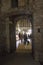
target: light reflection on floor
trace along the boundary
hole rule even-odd
[[[16,43],[16,47],[17,49],[19,45],[24,43],[22,42],[21,44],[21,40],[17,40]],[[28,44],[31,44],[32,43],[31,39],[26,39],[30,42]],[[27,43],[25,44],[27,45]]]
[[[16,51],[19,52],[25,52],[32,51],[32,43],[31,39],[28,39],[29,43],[26,43],[24,46],[24,43],[21,43],[21,40],[16,41]]]

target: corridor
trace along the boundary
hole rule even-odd
[[[1,63],[0,61],[0,65],[40,65],[40,63],[35,61],[32,56],[31,54],[23,53],[14,53],[4,56],[1,58],[0,59]]]
[[[16,21],[18,22],[14,21],[16,22],[16,27],[15,25],[16,29],[15,33],[16,31],[16,52],[29,52],[27,51],[32,52],[32,24],[30,20],[31,19],[23,18],[25,19],[22,18],[20,19]]]

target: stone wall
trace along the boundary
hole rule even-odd
[[[11,9],[11,0],[2,0],[2,5],[1,10],[2,12],[6,12],[9,11],[10,7]]]
[[[6,27],[4,21],[0,21],[0,52],[2,52],[6,50],[6,38],[5,29]]]
[[[26,0],[18,0],[18,7],[25,7],[26,3]]]
[[[14,52],[16,48],[16,33],[15,35],[16,31],[15,28],[16,30],[15,25],[16,25],[14,19],[11,24],[10,22],[9,25],[9,32],[10,44],[10,52]]]
[[[33,0],[31,0],[27,1],[29,0],[18,0],[18,8],[23,9],[21,8],[32,10],[33,2],[32,4]],[[1,4],[2,2],[1,10],[2,12],[6,12],[10,10],[12,8],[11,5],[11,0],[2,0]],[[17,9],[16,7],[15,9]]]
[[[25,1],[25,3],[23,2],[23,6],[25,6],[25,3],[26,3],[26,9],[28,9],[28,7],[31,12],[33,12],[33,36],[34,38],[33,38],[34,40],[33,40],[34,41],[34,56],[36,60],[38,60],[38,61],[43,61],[43,0],[34,0],[34,3],[33,3],[33,0],[29,0],[28,4],[29,3],[29,5],[27,4],[27,2],[28,0],[24,0]],[[8,27],[9,27],[8,23],[6,23],[7,21],[9,21],[9,20],[5,20],[6,21],[5,23],[0,23],[0,48],[3,47],[5,48],[4,46],[6,45],[6,47],[9,53],[9,48],[11,47],[9,46],[9,32],[8,32],[9,30],[8,30]],[[6,12],[10,10],[11,7],[11,0],[2,0],[2,7],[1,10],[2,12]],[[22,6],[21,4],[18,5],[19,7],[20,5]],[[19,0],[19,3],[20,3],[20,0]],[[13,39],[13,42],[14,42],[14,39]],[[3,43],[4,43],[4,46],[3,46]],[[13,48],[13,45],[12,45],[12,48]],[[2,22],[1,20],[0,22]],[[5,39],[7,40],[5,41]],[[15,25],[15,22],[14,25]],[[6,35],[5,35],[6,32]],[[8,25],[8,26],[7,25]],[[13,28],[14,29],[14,28]],[[7,32],[6,31],[7,31]],[[8,34],[7,33],[8,33]],[[7,39],[6,38],[7,38]],[[5,42],[5,43],[4,42]]]
[[[36,0],[34,2],[33,10],[34,8],[33,12],[34,10],[33,17],[33,21],[34,19],[33,23],[34,29],[33,28],[34,32],[34,43],[35,55],[35,59],[41,61],[43,61],[43,0],[38,0],[40,1]]]

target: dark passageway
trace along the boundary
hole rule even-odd
[[[0,0],[0,65],[41,65],[39,64],[43,65],[43,0]],[[28,34],[30,29],[32,30],[32,33],[30,34]],[[19,33],[16,32],[20,31],[19,32]],[[29,41],[30,39],[31,41],[32,42]],[[31,27],[30,25],[31,23]]]
[[[17,53],[13,54],[13,53],[9,55],[2,58],[1,59],[3,60],[0,60],[1,62],[1,64],[0,65],[40,65],[40,63],[35,61],[32,56],[31,54],[21,53]]]

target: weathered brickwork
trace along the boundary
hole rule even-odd
[[[10,7],[11,9],[11,0],[2,0],[1,4],[2,2],[2,6],[1,10],[2,12],[6,12],[9,11]]]
[[[36,0],[35,0],[34,4],[35,2],[34,7],[34,25],[33,23],[34,27],[34,41],[35,47],[33,48],[36,48],[35,55],[35,59],[36,57],[39,61],[43,61],[43,38],[42,34],[43,36],[42,30],[43,32],[43,0],[38,0],[40,1]],[[40,30],[40,32],[38,32],[38,27]],[[39,60],[39,58],[40,58],[40,59]]]

